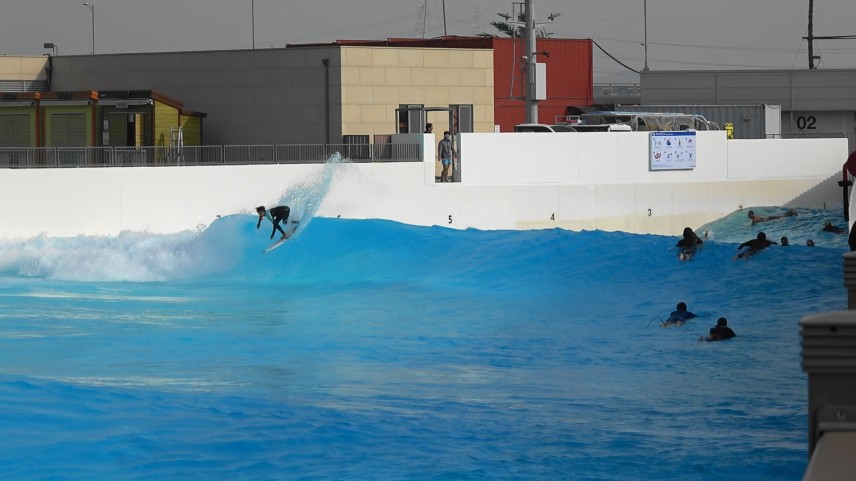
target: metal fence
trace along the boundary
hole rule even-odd
[[[420,144],[290,144],[286,145],[244,145],[171,147],[167,146],[125,147],[0,147],[0,168],[56,168],[91,167],[173,166],[238,165],[267,164],[292,164],[323,163],[337,153],[351,162],[360,163],[383,162],[422,162]]]
[[[783,132],[779,138],[792,139],[815,138],[846,138],[848,141],[848,152],[853,151],[856,146],[856,136],[850,132],[828,132],[824,133],[812,132]],[[768,135],[767,138],[776,138],[778,137]]]

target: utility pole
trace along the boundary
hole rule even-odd
[[[644,29],[644,66],[643,71],[649,71],[648,60],[648,51],[647,28],[647,0],[643,0],[643,7]]]
[[[808,51],[809,69],[816,69],[815,61],[821,60],[821,56],[814,54],[813,42],[818,39],[825,40],[838,40],[849,39],[851,40],[856,39],[856,35],[844,35],[822,36],[815,36],[813,33],[813,0],[809,0],[808,28],[808,32],[807,36],[802,38],[807,40],[808,46]]]
[[[525,5],[525,29],[526,51],[526,78],[525,101],[526,123],[538,123],[538,103],[536,99],[536,33],[534,15],[534,0],[526,0]]]
[[[808,41],[808,53],[809,69],[815,69],[814,60],[815,60],[813,52],[813,42],[814,38],[813,33],[813,0],[809,0],[808,28],[807,43]]]
[[[537,54],[549,56],[549,52],[537,52],[536,44],[537,34],[536,29],[538,25],[535,20],[534,11],[534,0],[526,0],[523,5],[525,10],[523,14],[524,22],[519,22],[519,13],[515,12],[514,21],[510,14],[497,14],[506,19],[507,23],[513,30],[512,36],[514,36],[522,24],[523,35],[525,36],[525,54],[522,58],[525,69],[525,86],[524,90],[525,116],[527,123],[538,123],[537,81],[536,76]],[[555,12],[547,17],[550,23],[561,14]],[[516,1],[513,5],[520,5]]]
[[[443,16],[443,20],[444,36],[448,35],[447,31],[446,12],[445,4],[445,0],[443,0],[442,3]]]

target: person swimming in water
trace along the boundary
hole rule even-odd
[[[739,250],[744,248],[748,248],[746,250],[739,253],[733,257],[733,261],[741,258],[748,258],[756,254],[771,245],[778,245],[776,242],[766,239],[766,234],[763,232],[759,232],[755,238],[742,243],[736,248]]]
[[[690,227],[684,227],[682,238],[677,242],[676,246],[679,250],[678,256],[679,260],[684,261],[691,259],[703,245],[703,241],[698,236]]]
[[[732,329],[727,326],[727,319],[723,317],[720,317],[717,322],[716,326],[710,329],[709,336],[705,339],[708,341],[716,341],[729,339],[737,336]]]
[[[687,305],[683,302],[679,302],[676,306],[676,310],[672,312],[666,320],[660,325],[663,327],[674,325],[678,326],[683,325],[686,321],[699,316],[687,310]]]
[[[822,229],[822,231],[827,232],[831,232],[837,234],[843,234],[847,232],[847,229],[838,226],[832,225],[831,221],[826,220]]]
[[[764,216],[760,216],[755,214],[753,210],[748,211],[748,216],[751,221],[751,225],[755,225],[756,223],[765,222],[778,219],[785,217],[789,217],[799,215],[794,209],[790,209],[782,215]]]

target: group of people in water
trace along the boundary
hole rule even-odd
[[[736,333],[727,325],[728,321],[725,317],[720,317],[717,321],[717,325],[709,329],[709,336],[700,336],[699,341],[716,341],[728,339],[736,337]],[[687,310],[687,305],[683,302],[679,302],[676,306],[676,310],[672,312],[669,316],[661,325],[662,327],[677,326],[681,326],[689,320],[699,316]]]
[[[770,246],[775,245],[790,246],[787,236],[782,236],[779,243],[768,239],[764,231],[758,233],[756,237],[740,244],[737,248],[739,252],[732,259],[747,259]],[[676,245],[679,260],[684,261],[691,259],[705,243],[690,227],[685,227],[681,238]],[[769,221],[799,215],[795,209],[791,209],[780,215],[762,216],[758,215],[752,210],[748,211],[748,217],[752,225]],[[827,220],[824,224],[822,231],[837,234],[847,234],[847,229],[833,224]],[[807,239],[806,245],[812,248],[815,244],[813,239]]]
[[[738,252],[732,259],[747,259],[772,245],[779,245],[786,246],[790,245],[787,236],[780,237],[781,244],[767,239],[766,233],[760,231],[756,237],[738,245]],[[704,245],[704,240],[695,233],[691,227],[685,227],[682,234],[676,245],[679,260],[684,261],[691,259]],[[720,317],[714,327],[710,328],[708,336],[699,336],[699,340],[716,341],[733,338],[737,335],[728,325],[726,317]],[[676,307],[666,320],[661,323],[661,327],[679,326],[698,316],[688,310],[685,302],[679,302]],[[790,209],[783,214],[766,216],[757,215],[753,210],[748,211],[748,217],[752,225],[798,215],[797,210]],[[845,234],[848,229],[833,225],[831,221],[825,221],[822,231],[837,234]],[[807,246],[814,246],[813,240],[809,239],[805,242]],[[707,231],[703,236],[707,238]],[[853,241],[850,248],[853,249]]]

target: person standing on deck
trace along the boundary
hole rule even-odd
[[[450,182],[449,175],[449,169],[453,161],[456,157],[456,153],[451,140],[451,135],[449,131],[444,131],[444,138],[438,143],[438,156],[440,159],[443,167],[441,173],[440,182]]]

